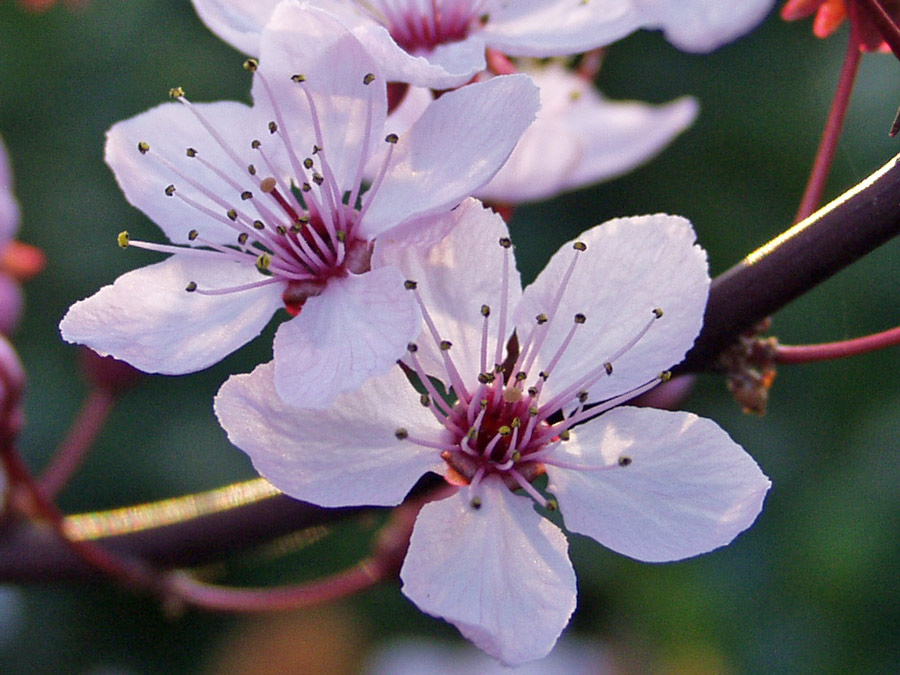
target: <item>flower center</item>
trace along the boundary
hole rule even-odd
[[[466,38],[473,23],[489,4],[487,0],[405,0],[359,0],[362,7],[377,21],[386,27],[397,44],[409,53],[429,51],[442,44],[460,41]]]
[[[362,200],[364,166],[374,149],[367,127],[353,184],[341,185],[329,164],[315,101],[307,89],[303,88],[315,134],[309,155],[297,154],[285,124],[288,117],[283,115],[269,83],[259,71],[254,59],[244,65],[261,79],[275,117],[263,126],[276,145],[274,152],[258,139],[250,142],[250,157],[233,149],[197,107],[187,101],[181,88],[172,89],[171,96],[187,107],[209,134],[205,141],[217,146],[240,169],[241,180],[206,158],[198,148],[188,147],[186,156],[230,187],[224,195],[206,185],[191,172],[153,150],[146,142],[137,143],[137,151],[158,161],[191,189],[181,190],[171,183],[163,191],[166,197],[179,199],[190,209],[227,227],[233,238],[221,237],[221,229],[210,236],[195,229],[188,233],[189,247],[131,241],[126,231],[119,235],[119,244],[170,253],[205,256],[216,255],[220,259],[255,266],[261,277],[258,281],[222,288],[202,288],[194,281],[187,282],[186,291],[209,295],[233,293],[276,283],[284,285],[282,296],[287,312],[296,316],[308,298],[321,294],[330,279],[371,270],[372,243],[360,234],[360,223],[388,167],[397,136],[391,133],[385,140],[391,147],[370,190]],[[291,77],[292,85],[303,87],[307,77],[298,74]],[[359,82],[366,89],[376,78],[366,73]],[[366,94],[370,112],[376,97]],[[287,160],[277,164],[278,149]]]
[[[451,356],[452,344],[442,338],[413,280],[406,284],[416,295],[427,329],[444,362],[444,373],[426,372],[418,355],[419,345],[410,342],[404,364],[414,373],[425,392],[421,397],[422,404],[430,409],[444,430],[438,440],[411,436],[405,428],[396,430],[397,438],[439,450],[448,467],[446,479],[453,484],[476,487],[488,475],[498,475],[511,490],[521,489],[543,507],[554,508],[555,502],[544,497],[531,483],[545,471],[544,464],[574,467],[554,454],[558,444],[568,440],[570,429],[646,391],[669,378],[668,373],[611,398],[589,403],[589,390],[602,379],[613,376],[615,362],[635,346],[664,314],[660,308],[647,309],[647,322],[600,364],[588,363],[581,374],[556,392],[545,392],[545,386],[588,317],[576,312],[566,333],[552,350],[543,347],[552,324],[565,319],[555,311],[560,305],[580,254],[586,250],[584,242],[573,243],[574,255],[546,312],[538,315],[530,329],[520,326],[514,332],[508,324],[509,271],[512,267],[510,239],[502,238],[498,242],[504,250],[502,290],[496,328],[492,324],[492,311],[488,305],[481,305],[482,329],[480,362],[482,370],[475,383],[464,381]],[[443,382],[452,396],[449,400],[437,389],[431,375]],[[610,466],[578,467],[587,470],[607,470]],[[630,458],[620,458],[617,466],[630,465]],[[476,496],[472,504],[475,509],[481,505]]]

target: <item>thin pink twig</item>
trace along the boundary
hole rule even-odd
[[[900,326],[882,332],[849,340],[813,345],[794,346],[778,345],[775,354],[775,362],[782,364],[795,364],[835,359],[857,355],[900,344]]]

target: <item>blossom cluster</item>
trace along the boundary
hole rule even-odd
[[[325,507],[399,505],[426,472],[440,475],[445,485],[419,513],[400,575],[404,594],[425,612],[445,619],[485,652],[510,665],[548,655],[575,609],[575,576],[558,521],[626,556],[649,562],[680,560],[726,545],[756,519],[770,484],[755,462],[714,423],[689,413],[630,407],[628,401],[668,380],[700,332],[709,286],[706,257],[686,219],[662,214],[616,219],[590,229],[558,251],[532,285],[522,288],[507,223],[477,197],[504,208],[617,175],[652,157],[693,121],[698,105],[689,97],[658,107],[605,100],[587,79],[558,59],[597,49],[640,28],[659,28],[678,48],[711,51],[754,26],[770,8],[771,0],[745,0],[732,7],[708,0],[661,0],[653,3],[570,0],[275,0],[194,0],[209,28],[249,56],[253,103],[194,103],[177,87],[172,100],[109,129],[105,157],[127,199],[159,225],[169,242],[140,241],[120,232],[117,243],[169,256],[128,273],[71,308],[59,326],[63,337],[152,373],[183,374],[207,368],[254,338],[279,313],[271,362],[228,379],[215,399],[215,413],[231,441],[249,455],[260,474],[291,497]]]

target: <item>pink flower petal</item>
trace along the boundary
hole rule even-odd
[[[13,192],[13,183],[12,172],[5,146],[0,138],[0,249],[13,240],[19,225],[19,208]]]
[[[257,471],[288,495],[320,506],[333,507],[364,505],[392,506],[400,503],[423,473],[440,469],[441,461],[435,450],[398,440],[395,433],[398,428],[425,429],[436,427],[431,414],[421,405],[401,370],[395,367],[386,376],[372,379],[362,389],[343,395],[329,410],[308,410],[293,408],[282,402],[275,389],[273,362],[258,367],[250,374],[233,376],[222,386],[215,400],[216,415],[231,441],[250,456]],[[400,391],[408,396],[397,396]]]
[[[567,543],[562,531],[535,511],[530,500],[513,494],[497,478],[488,478],[478,489],[482,507],[477,509],[472,506],[473,491],[464,487],[455,496],[425,505],[418,516],[401,574],[403,593],[425,612],[445,619],[456,626],[463,635],[489,654],[510,665],[543,657],[552,649],[575,607],[575,576],[567,555]]]
[[[374,237],[408,219],[448,210],[488,181],[503,165],[524,131],[532,122],[539,105],[537,89],[525,74],[498,77],[451,92],[434,101],[397,144],[384,182],[374,195],[363,223],[365,235]]]
[[[260,32],[268,21],[274,9],[281,0],[254,0],[250,2],[243,0],[193,0],[194,7],[201,19],[212,32],[237,49],[249,55],[258,56]]]
[[[445,238],[427,248],[414,247],[404,240],[393,242],[380,240],[376,250],[376,259],[400,269],[406,278],[418,282],[418,291],[442,338],[451,342],[453,346],[449,353],[466,382],[475,383],[477,375],[481,372],[481,344],[484,322],[481,307],[486,304],[491,308],[488,368],[493,368],[498,325],[501,307],[503,259],[507,254],[499,244],[499,239],[510,235],[501,217],[482,206],[477,200],[469,199],[452,212],[453,226]],[[436,375],[444,371],[443,360],[438,345],[426,330],[417,341],[417,355],[426,371]],[[509,262],[508,305],[510,314],[521,295],[521,283],[511,255]],[[504,345],[512,330],[512,319],[508,319]]]
[[[339,394],[356,389],[371,377],[385,374],[406,351],[406,345],[419,333],[420,315],[413,295],[404,288],[404,277],[397,269],[381,268],[362,275],[331,279],[321,295],[309,298],[298,316],[279,327],[274,341],[275,381],[279,394],[287,403],[310,408],[327,408]]]
[[[110,355],[148,373],[181,374],[206,368],[257,336],[280,305],[283,286],[276,284],[224,295],[207,295],[185,291],[188,282],[194,281],[202,289],[225,288],[258,281],[263,278],[255,268],[220,260],[211,260],[177,254],[163,261],[127,273],[89,298],[73,304],[60,324],[61,335],[65,341],[87,345],[102,355]]]
[[[518,335],[529,335],[536,315],[543,313],[552,316],[538,362],[543,367],[549,363],[570,331],[575,313],[584,313],[587,322],[575,330],[574,337],[544,386],[544,401],[612,358],[613,371],[589,388],[590,400],[600,400],[628,391],[657,377],[660,372],[677,364],[692,345],[701,327],[709,286],[705,252],[694,244],[695,235],[689,222],[678,216],[654,215],[612,220],[586,231],[579,238],[588,248],[578,256],[573,273],[558,305],[555,300],[563,279],[576,253],[569,243],[560,248],[532,285],[526,288],[516,314]],[[649,330],[638,343],[616,360],[612,357],[649,325]],[[662,318],[653,320],[655,307],[663,310]]]
[[[575,464],[609,468],[590,471],[546,465],[550,490],[557,498],[568,530],[584,534],[620,553],[646,562],[663,562],[691,557],[728,544],[755,521],[770,484],[754,460],[715,423],[689,413],[620,407],[573,431],[571,440],[562,444],[552,457]]]

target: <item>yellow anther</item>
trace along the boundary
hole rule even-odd
[[[271,256],[267,253],[263,253],[258,256],[256,262],[256,266],[259,271],[262,272],[266,271],[269,267],[271,263]]]
[[[169,98],[180,98],[184,97],[185,93],[184,89],[179,86],[170,88],[169,93]]]
[[[124,249],[128,247],[130,242],[130,236],[128,231],[121,231],[117,236],[117,242],[120,247]]]

